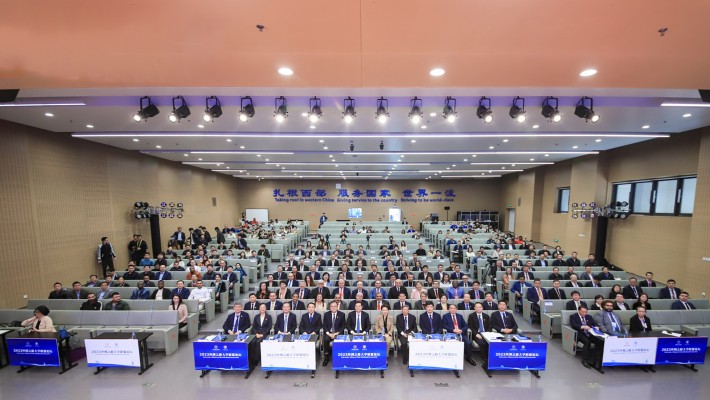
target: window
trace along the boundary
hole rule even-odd
[[[558,188],[557,207],[556,213],[568,213],[569,211],[570,188],[568,187],[566,188]]]
[[[697,178],[693,176],[668,179],[669,178],[633,182],[615,183],[613,187],[613,194],[612,203],[617,204],[626,202],[631,213],[653,215],[692,215]]]

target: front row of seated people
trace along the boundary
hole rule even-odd
[[[340,335],[363,335],[370,332],[383,335],[389,349],[396,338],[403,355],[403,363],[408,365],[409,359],[408,342],[412,333],[420,332],[424,334],[441,334],[445,331],[459,335],[464,344],[464,359],[472,365],[476,365],[473,355],[473,342],[481,349],[481,357],[486,364],[488,345],[481,333],[494,331],[504,334],[512,334],[518,331],[518,327],[514,317],[507,309],[507,302],[503,300],[497,302],[498,311],[489,315],[484,312],[483,303],[475,303],[467,322],[458,311],[458,307],[453,304],[448,307],[449,313],[442,315],[434,312],[434,305],[429,303],[418,319],[410,313],[410,307],[408,303],[401,307],[401,313],[394,317],[389,314],[389,305],[383,305],[373,324],[368,313],[364,311],[362,302],[354,302],[354,309],[347,314],[341,311],[339,302],[335,300],[329,303],[328,311],[318,312],[314,302],[308,303],[306,311],[297,322],[297,316],[291,313],[291,302],[284,303],[275,321],[267,312],[267,303],[246,302],[246,308],[250,310],[259,309],[253,320],[240,303],[234,303],[234,313],[229,314],[222,327],[223,332],[232,335],[245,333],[254,335],[255,339],[250,343],[250,368],[256,367],[260,360],[260,343],[271,334],[294,335],[297,329],[301,334],[321,335],[324,351],[323,366],[327,366],[331,358],[331,343]],[[467,335],[470,328],[472,339]],[[250,298],[254,299],[254,294],[250,294]]]

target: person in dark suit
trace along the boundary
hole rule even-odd
[[[259,309],[260,304],[257,300],[256,294],[254,293],[250,293],[248,297],[248,301],[244,303],[243,309],[247,311],[255,311]]]
[[[474,281],[472,285],[472,289],[468,292],[469,295],[472,300],[484,299],[485,295],[484,291],[480,289],[480,282],[476,280],[477,281]]]
[[[164,281],[159,279],[157,288],[151,293],[150,298],[150,299],[154,300],[159,298],[163,300],[168,300],[172,298],[170,289],[165,288],[164,285]]]
[[[577,341],[583,344],[582,352],[583,356],[582,364],[587,368],[594,366],[600,369],[604,342],[601,338],[591,334],[588,331],[598,326],[595,320],[589,315],[586,306],[581,306],[578,311],[570,316],[570,324],[571,328],[577,331]],[[594,350],[590,347],[594,343]]]
[[[560,287],[560,281],[558,280],[554,280],[553,283],[553,288],[549,290],[548,290],[547,294],[549,299],[556,299],[561,300],[566,299],[566,295],[564,291]]]
[[[645,307],[641,306],[636,308],[636,315],[631,316],[629,323],[629,332],[633,333],[636,332],[648,332],[652,331],[651,320],[646,315],[646,311]]]
[[[297,327],[296,315],[291,313],[291,303],[289,302],[283,304],[282,308],[283,312],[277,316],[274,326],[274,330],[279,334],[285,335],[288,334],[294,334]]]
[[[637,278],[629,278],[629,284],[623,288],[622,293],[625,299],[638,299],[641,294],[643,293],[643,289],[637,285]]]
[[[291,309],[295,311],[298,310],[304,310],[306,309],[305,305],[301,300],[300,302],[298,293],[294,293],[291,297],[291,301],[286,304],[290,305]]]
[[[327,366],[331,355],[331,349],[330,344],[338,335],[342,335],[346,330],[346,318],[344,313],[338,310],[338,304],[334,301],[329,304],[330,311],[323,314],[323,326],[324,334],[323,338],[324,354],[323,366]]]
[[[154,274],[156,276],[152,279],[163,280],[172,280],[172,274],[168,271],[165,270],[165,266],[161,264],[159,271]]]
[[[402,280],[400,279],[396,279],[395,281],[395,285],[389,289],[387,298],[392,299],[398,299],[400,293],[404,293],[406,297],[407,295],[408,297],[408,292],[406,288],[402,286]]]
[[[173,289],[171,293],[171,297],[176,295],[181,297],[184,300],[189,298],[190,293],[190,289],[184,287],[184,283],[182,280],[178,280],[180,281],[177,281],[177,287]]]
[[[679,296],[679,300],[673,303],[672,302],[671,309],[674,310],[692,310],[696,309],[696,306],[692,303],[688,301],[689,299],[689,294],[686,292],[682,291]]]
[[[583,307],[587,308],[587,305],[585,301],[580,300],[580,296],[581,296],[579,292],[575,290],[571,294],[572,300],[568,301],[565,308],[567,310],[578,310],[580,306],[585,306]]]
[[[234,313],[229,314],[224,323],[222,328],[227,334],[234,335],[243,333],[247,331],[251,324],[249,314],[243,311],[242,310],[242,305],[239,303],[235,303],[233,309],[234,309]]]
[[[66,298],[71,299],[86,299],[87,297],[88,291],[85,289],[83,289],[81,284],[79,281],[75,281],[72,285],[73,290],[69,291]]]
[[[276,293],[272,292],[269,295],[268,301],[264,302],[266,306],[267,310],[273,311],[282,310],[283,303],[277,300],[276,295]]]
[[[675,287],[676,283],[675,279],[669,279],[665,288],[660,289],[659,294],[659,299],[680,299],[681,290]]]
[[[434,286],[427,291],[428,298],[434,300],[438,300],[443,296],[446,294],[445,291],[440,288],[439,287],[439,283],[438,281],[434,281]]]
[[[430,303],[426,308],[426,312],[420,315],[419,325],[423,334],[442,334],[441,316],[437,313],[434,312],[434,306]]]
[[[488,292],[487,292],[485,296],[485,299],[483,303],[482,301],[483,308],[484,310],[489,311],[497,310],[497,303],[494,299],[492,293]]]
[[[483,312],[483,306],[480,302],[474,305],[474,312],[469,315],[468,322],[468,326],[472,333],[472,341],[478,345],[480,349],[480,354],[485,366],[488,360],[488,342],[483,338],[482,333],[485,332],[491,332],[492,327],[489,315]]]
[[[356,335],[361,335],[366,333],[370,331],[371,325],[368,313],[364,312],[362,307],[362,303],[355,302],[354,311],[352,311],[348,314],[347,321],[347,329],[351,334]]]
[[[399,300],[392,303],[392,306],[394,310],[402,310],[404,306],[406,306],[411,309],[412,307],[411,303],[407,301],[406,302],[406,297],[404,294],[400,294]]]
[[[401,313],[397,315],[395,324],[398,334],[400,349],[403,355],[403,364],[408,364],[409,356],[408,342],[409,334],[417,332],[417,324],[416,317],[409,314],[409,306],[404,306]]]
[[[443,330],[446,330],[447,333],[454,333],[459,336],[464,343],[464,359],[472,365],[476,367],[476,362],[474,361],[472,356],[473,350],[471,341],[468,337],[467,332],[469,328],[463,316],[457,312],[458,310],[456,305],[453,304],[449,306],[449,312],[443,315],[441,325]]]
[[[330,293],[334,296],[336,293],[340,294],[340,298],[343,299],[350,299],[351,297],[351,293],[349,288],[345,286],[345,281],[343,280],[338,280],[338,286]]]
[[[492,313],[490,317],[491,321],[491,328],[499,333],[506,334],[515,334],[518,329],[518,325],[513,316],[510,312],[507,312],[507,302],[504,300],[499,300],[498,305],[498,312]]]
[[[315,312],[315,304],[312,302],[310,302],[307,307],[307,312],[303,314],[299,326],[299,330],[300,334],[304,334],[319,335],[323,326],[321,316],[319,313]]]
[[[283,267],[282,265],[278,265],[277,267],[277,271],[272,274],[273,277],[275,281],[280,281],[285,280],[287,276],[286,274],[287,273],[283,271]]]
[[[381,308],[386,306],[389,310],[391,308],[390,305],[389,301],[383,299],[382,295],[379,291],[376,295],[374,300],[370,301],[369,308],[370,310],[374,310],[381,311]]]
[[[541,280],[535,277],[533,287],[528,289],[526,292],[526,299],[531,302],[532,310],[534,314],[541,318],[541,305],[544,300],[549,298],[548,295],[547,290],[541,287]]]
[[[250,370],[251,369],[255,368],[258,364],[260,360],[260,346],[262,341],[269,335],[273,325],[272,317],[266,312],[266,306],[262,304],[259,307],[259,312],[254,318],[250,333],[255,336],[255,337],[249,345]]]
[[[92,292],[90,292],[87,296],[87,301],[81,304],[80,310],[101,310],[102,306],[101,302],[97,301],[96,295]]]
[[[317,282],[317,286],[315,289],[311,289],[310,291],[310,295],[312,299],[315,299],[318,294],[322,294],[324,300],[325,299],[329,299],[330,297],[330,291],[328,288],[324,286],[324,281],[322,280],[318,280]]]

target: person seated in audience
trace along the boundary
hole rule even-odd
[[[124,273],[122,277],[126,280],[142,280],[142,274],[137,272],[134,265],[129,264],[127,272]]]
[[[564,279],[563,275],[559,273],[559,269],[558,267],[554,267],[552,273],[548,275],[548,280],[556,280],[554,279],[560,280],[564,280]]]
[[[442,290],[439,286],[439,282],[435,280],[432,282],[432,286],[427,292],[429,300],[430,299],[434,300],[439,299],[443,296],[445,295],[445,290]]]
[[[534,279],[534,275],[530,270],[530,266],[526,264],[522,267],[522,271],[517,274],[517,278],[524,277],[525,281],[529,282],[533,280]]]
[[[296,311],[304,310],[306,309],[305,304],[301,301],[299,299],[299,294],[298,292],[294,292],[291,297],[291,301],[286,304],[290,305],[291,310]]]
[[[303,313],[299,326],[299,333],[302,334],[318,335],[323,326],[322,321],[321,315],[316,311],[315,303],[310,302],[307,307],[307,312]]]
[[[242,333],[245,333],[251,324],[249,314],[242,310],[242,305],[238,302],[233,305],[234,312],[229,314],[224,323],[222,327],[223,331],[230,335],[238,335]]]
[[[151,254],[146,252],[143,257],[144,258],[140,259],[139,266],[141,267],[148,266],[152,268],[155,264],[154,262],[151,258]]]
[[[564,279],[566,280],[570,280],[572,275],[573,275],[577,276],[574,270],[574,267],[570,266],[569,265],[567,271],[564,275]]]
[[[415,251],[414,254],[416,254],[418,256],[425,257],[427,254],[426,250],[423,243],[419,243],[418,247]]]
[[[625,302],[624,303],[625,297],[623,294],[619,293],[615,295],[615,299],[613,305],[613,309],[616,310],[631,310]]]
[[[457,312],[458,310],[456,305],[452,304],[448,307],[449,312],[444,314],[442,318],[442,328],[448,333],[453,333],[460,337],[464,344],[464,359],[471,365],[476,366],[476,363],[473,358],[473,349],[471,341],[468,336],[467,332],[469,327],[466,322],[463,316]]]
[[[615,279],[613,275],[609,272],[609,268],[607,266],[603,266],[602,269],[601,273],[598,274],[599,279],[603,281],[604,280],[613,280]]]
[[[270,291],[268,287],[266,282],[261,282],[258,290],[256,293],[257,298],[263,300],[268,299],[271,292]]]
[[[480,283],[478,280],[474,280],[472,284],[472,288],[468,292],[469,295],[472,300],[482,300],[485,296],[485,295],[484,291],[480,289]]]
[[[172,268],[171,266],[170,271],[185,271],[184,267],[179,263],[181,262],[176,259],[173,263]]]
[[[463,295],[463,301],[457,304],[457,308],[460,310],[465,311],[473,310],[475,304],[472,300],[471,302],[471,297],[470,292]]]
[[[153,266],[157,269],[159,266],[164,265],[162,266],[167,266],[167,261],[165,258],[165,257],[164,253],[161,252],[156,255],[156,257],[157,257],[155,261]]]
[[[50,312],[49,308],[43,305],[39,305],[34,311],[33,316],[21,322],[21,327],[31,327],[28,332],[56,332],[51,317],[47,316],[51,313]]]
[[[458,281],[455,280],[451,282],[451,287],[449,287],[446,291],[447,297],[451,299],[456,301],[456,303],[463,298],[464,293],[464,289],[458,286]]]
[[[415,282],[410,295],[410,299],[415,301],[420,299],[420,295],[423,293],[426,293],[427,290],[423,286],[422,282]],[[408,281],[404,283],[406,284],[410,281]]]
[[[101,284],[100,283],[96,274],[91,274],[89,280],[84,285],[84,287],[97,287]]]
[[[204,303],[211,299],[211,290],[205,287],[203,280],[199,279],[196,283],[196,287],[191,290],[189,294],[188,299],[194,299],[198,300],[200,310],[204,309]]]
[[[577,331],[577,342],[583,343],[582,354],[583,356],[582,365],[587,368],[591,368],[593,365],[596,369],[601,368],[604,342],[603,339],[588,332],[598,326],[597,322],[589,315],[586,306],[581,306],[578,311],[570,316],[570,324],[571,328]],[[594,348],[591,347],[593,343]]]
[[[155,274],[155,277],[150,279],[157,280],[172,280],[172,274],[168,271],[166,271],[166,266],[162,265],[160,265],[158,270]]]
[[[480,355],[484,363],[484,367],[486,367],[488,359],[488,342],[483,338],[482,333],[492,331],[490,316],[483,312],[483,307],[482,303],[475,303],[473,313],[469,314],[468,321],[468,326],[472,333],[472,341],[478,345],[480,350]]]
[[[196,269],[198,268],[192,265],[188,267],[188,270],[186,275],[186,279],[191,281],[194,276],[198,279],[202,279],[202,273]]]
[[[350,303],[348,307],[349,310],[354,310],[355,304],[356,303],[362,303],[362,307],[365,311],[369,309],[368,303],[366,301],[364,295],[363,297],[364,292],[360,293],[354,292],[355,296]]]
[[[168,310],[177,310],[178,314],[178,320],[180,329],[181,328],[187,325],[188,310],[186,305],[183,302],[182,297],[176,295],[172,296],[172,300],[169,306],[168,305]]]
[[[689,292],[682,291],[679,296],[679,300],[671,304],[671,310],[695,310],[696,306],[689,301]]]
[[[106,272],[108,274],[104,279],[103,283],[107,283],[108,288],[109,287],[112,287],[114,282],[114,279],[112,275],[115,273],[113,270],[110,270]]]
[[[629,333],[621,321],[621,319],[614,311],[614,302],[610,300],[605,300],[603,303],[603,310],[594,316],[595,321],[599,326],[600,331],[612,336],[621,337]]]
[[[578,259],[576,250],[571,253],[571,257],[567,259],[567,265],[573,267],[577,267],[581,266],[581,261]]]
[[[277,271],[272,274],[268,276],[272,276],[275,281],[278,281],[285,280],[287,277],[286,271],[285,273],[282,265],[278,265],[276,270]]]
[[[648,294],[646,293],[642,293],[639,297],[639,299],[632,305],[632,309],[635,310],[639,307],[643,307],[646,310],[652,310],[651,305],[648,300]]]
[[[492,311],[497,309],[497,303],[494,298],[492,293],[490,292],[486,292],[484,302],[482,303],[483,307],[484,310],[488,311]]]
[[[285,302],[282,307],[282,313],[277,316],[274,326],[274,330],[279,334],[284,335],[290,335],[294,334],[298,324],[296,315],[291,313],[291,302]]]
[[[553,286],[552,289],[548,290],[548,295],[549,299],[556,299],[561,300],[566,299],[566,293],[560,287],[561,285],[559,280],[555,279],[552,283]]]
[[[520,275],[517,281],[512,285],[511,290],[514,294],[515,302],[515,307],[520,313],[522,309],[522,301],[528,288],[533,287],[526,280],[524,275]]]
[[[163,280],[159,280],[157,288],[151,293],[150,298],[150,299],[157,300],[167,300],[172,298],[172,295],[170,290],[166,288],[165,287],[165,283]]]
[[[97,299],[96,294],[95,294],[91,292],[87,294],[87,301],[81,304],[80,310],[101,310],[102,307],[101,302],[100,303]]]
[[[611,299],[615,299],[617,294],[621,294],[622,292],[621,286],[617,284],[613,285],[607,298]]]
[[[178,280],[176,284],[177,287],[172,290],[171,295],[171,296],[178,295],[184,299],[188,299],[190,294],[190,289],[186,288],[184,284],[184,281],[180,280]]]
[[[412,306],[410,306],[411,311],[412,310],[425,310],[427,305],[431,304],[433,305],[432,301],[428,299],[428,296],[426,292],[422,292],[421,294],[420,292],[420,299],[414,302]],[[400,309],[402,305],[400,301]],[[407,297],[402,297],[405,298]]]
[[[323,297],[323,299],[329,299],[330,297],[330,290],[326,287],[325,282],[323,279],[321,279],[317,281],[316,286],[315,288],[310,290],[310,297],[314,299],[316,295],[321,294]]]
[[[585,265],[585,271],[580,274],[579,279],[584,280],[592,280],[594,275],[593,275],[592,271],[592,267],[591,265],[587,265],[586,267]]]
[[[295,289],[294,288],[294,293],[296,293],[299,295],[299,299],[303,300],[308,299],[311,297],[311,290],[307,288],[308,276],[306,280],[299,281],[299,287]]]
[[[643,293],[643,289],[637,284],[637,279],[632,277],[628,281],[628,285],[624,287],[622,291],[624,298],[629,299],[638,299],[641,293]]]
[[[204,280],[208,280],[210,281],[215,279],[215,276],[219,275],[217,274],[219,273],[215,272],[213,266],[209,265],[206,270],[206,272],[202,275],[202,279]]]
[[[362,299],[368,299],[369,296],[366,289],[364,289],[363,281],[360,281],[356,282],[356,287],[352,292],[351,290],[351,294],[350,299],[355,299],[357,294],[361,294],[362,295]]]
[[[72,290],[67,293],[67,299],[86,299],[87,297],[88,291],[85,289],[83,289],[81,283],[78,281],[74,281],[72,285]]]
[[[534,265],[536,266],[543,267],[547,267],[551,265],[550,261],[547,258],[547,257],[549,253],[546,252],[539,255],[539,259],[536,260]]]
[[[443,294],[440,298],[440,302],[435,307],[436,310],[448,310],[449,305],[448,300],[448,296],[444,295]]]
[[[103,306],[103,310],[118,311],[126,311],[131,309],[127,302],[121,300],[121,296],[120,293],[114,292],[112,295],[112,301],[108,303]]]
[[[508,334],[514,334],[518,331],[518,326],[512,313],[507,311],[507,302],[504,300],[499,300],[497,306],[498,312],[494,312],[490,315],[491,325],[492,329],[499,333],[507,335]]]
[[[659,294],[659,299],[680,299],[681,290],[676,287],[676,281],[673,279],[668,279],[665,288],[660,289]]]
[[[270,292],[268,297],[268,301],[264,303],[267,307],[267,310],[273,311],[282,310],[282,307],[283,303],[281,301],[277,300],[277,296],[275,292]]]
[[[390,305],[389,301],[385,300],[383,295],[382,292],[376,292],[373,300],[370,302],[369,307],[370,310],[375,310],[379,311],[385,306],[389,308],[391,306]]]
[[[602,295],[599,294],[594,297],[594,302],[590,308],[588,309],[593,310],[601,310],[603,309],[603,305],[604,299]]]
[[[578,280],[578,276],[575,274],[571,274],[569,278],[569,282],[564,286],[568,287],[579,288],[584,286]]]
[[[150,294],[149,290],[144,287],[144,283],[142,281],[137,283],[137,287],[133,292],[130,298],[131,300],[148,299],[150,298]]]
[[[583,264],[584,267],[591,266],[598,266],[598,264],[595,258],[595,255],[591,253],[588,256],[588,258]]]
[[[389,307],[385,304],[381,309],[379,314],[376,318],[374,326],[374,334],[382,334],[386,341],[388,351],[391,347],[392,337],[394,330],[394,322],[395,318],[389,316]]]
[[[583,286],[588,287],[596,288],[601,287],[602,287],[601,284],[600,277],[596,275],[592,275],[592,280],[588,282]]]
[[[581,306],[585,306],[583,307],[587,308],[587,306],[586,302],[581,300],[580,297],[581,297],[580,292],[579,292],[575,290],[571,292],[571,300],[566,303],[566,305],[565,309],[568,310],[579,310],[580,305]]]
[[[633,333],[644,332],[648,332],[652,331],[651,320],[646,315],[646,307],[640,306],[636,308],[636,314],[631,317],[629,323],[629,332]]]
[[[558,253],[554,256],[556,257],[555,260],[552,261],[552,266],[556,267],[567,266],[567,262],[563,259],[563,254],[559,253]]]
[[[324,357],[322,365],[327,366],[331,356],[331,349],[330,344],[337,336],[342,334],[347,331],[345,314],[339,310],[340,301],[339,303],[339,297],[330,303],[329,308],[330,312],[325,313],[323,316],[323,327],[324,335],[323,339]]]
[[[533,315],[535,315],[539,318],[541,318],[542,303],[549,298],[548,295],[547,290],[541,287],[541,281],[539,278],[535,278],[533,282],[533,287],[527,289],[525,296],[526,299],[531,302],[532,309]]]
[[[434,312],[434,307],[432,304],[428,304],[424,313],[420,314],[420,318],[419,325],[421,329],[421,333],[428,335],[437,334],[442,334],[441,317],[439,313]]]
[[[97,300],[110,299],[112,291],[109,288],[109,283],[105,281],[101,283],[99,291],[96,294]]]
[[[197,286],[197,282],[198,280],[197,276],[193,275],[190,280],[187,284],[186,286],[190,288],[196,287]]]
[[[147,288],[157,286],[151,280],[149,276],[145,275],[144,277],[143,275],[143,286]]]
[[[166,251],[163,254],[165,258],[173,258],[177,257],[177,253],[174,250],[172,246],[168,246]]]

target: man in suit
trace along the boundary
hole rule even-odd
[[[160,265],[159,270],[156,274],[155,272],[155,278],[153,279],[162,280],[172,280],[172,274],[168,271],[166,271],[166,267],[164,265]]]
[[[548,298],[551,299],[556,299],[561,300],[566,299],[566,295],[564,291],[560,288],[560,281],[558,280],[553,280],[553,288],[547,291]]]
[[[336,267],[340,266],[340,262],[338,261],[337,256],[336,254],[331,254],[330,258],[331,259],[327,260],[326,265],[328,267]]]
[[[474,361],[472,356],[473,350],[471,342],[467,334],[468,327],[462,315],[457,312],[458,310],[456,305],[452,304],[449,307],[449,312],[444,314],[442,318],[442,328],[448,333],[453,333],[459,336],[464,343],[464,359],[473,366],[476,366],[476,362]]]
[[[485,332],[491,332],[492,329],[489,315],[483,312],[483,305],[479,303],[474,304],[474,312],[469,315],[468,321],[468,325],[472,332],[472,340],[480,347],[480,354],[485,366],[487,364],[488,356],[488,342],[483,338],[482,333]]]
[[[299,300],[299,296],[297,292],[293,293],[291,297],[291,301],[286,304],[290,305],[291,310],[304,310],[306,309],[305,304],[301,301]]]
[[[235,335],[245,333],[251,324],[249,314],[243,311],[242,310],[242,305],[239,303],[235,303],[233,307],[234,313],[229,314],[224,323],[222,328],[224,332],[231,335]]]
[[[447,289],[446,294],[449,300],[450,299],[454,300],[457,302],[463,298],[464,293],[464,289],[458,286],[458,281],[453,281],[451,287]]]
[[[372,310],[381,311],[382,307],[386,307],[389,309],[390,307],[390,303],[386,300],[384,300],[381,292],[377,292],[375,296],[375,299],[370,302],[370,304],[369,309]]]
[[[347,323],[347,330],[353,335],[363,335],[370,331],[371,325],[368,313],[363,312],[363,304],[359,302],[355,302],[354,310],[348,314]]]
[[[369,298],[375,299],[378,293],[382,295],[383,298],[388,298],[388,293],[386,289],[382,287],[382,283],[379,279],[374,282],[374,286],[370,291]],[[360,275],[358,275],[358,279],[360,279]],[[398,298],[397,296],[395,299]]]
[[[74,281],[72,285],[72,289],[69,293],[68,291],[66,298],[71,299],[86,299],[87,297],[88,291],[85,289],[83,289],[81,283],[78,281]]]
[[[659,299],[680,299],[681,290],[675,287],[676,283],[675,279],[669,279],[667,282],[667,286],[659,291]]]
[[[622,293],[625,299],[633,299],[638,300],[639,296],[643,293],[643,289],[637,284],[637,279],[632,277],[628,281],[628,285],[623,288]]]
[[[144,283],[142,282],[138,282],[137,287],[133,292],[130,298],[132,300],[149,299],[151,294],[149,290],[144,287]]]
[[[303,300],[311,298],[310,288],[309,290],[306,286],[306,285],[305,281],[301,281],[300,280],[298,289],[295,289],[294,293],[298,293],[299,299]]]
[[[491,327],[499,333],[504,334],[514,334],[517,332],[518,328],[517,324],[512,314],[507,311],[507,302],[504,300],[499,300],[498,305],[498,312],[491,313]]]
[[[184,247],[186,237],[184,232],[183,232],[181,227],[178,227],[176,232],[173,233],[172,237],[174,238],[177,250],[178,249],[183,249]]]
[[[291,302],[283,303],[282,309],[282,313],[277,316],[274,326],[274,330],[279,334],[285,335],[290,334],[290,335],[294,334],[297,327],[296,315],[291,313]]]
[[[571,274],[569,278],[569,282],[567,282],[565,286],[567,287],[578,288],[583,287],[583,285],[578,281],[578,277],[577,274],[573,273],[574,274]]]
[[[603,265],[602,270],[598,275],[598,276],[600,279],[601,280],[613,280],[615,279],[613,275],[613,274],[610,273],[608,267]]]
[[[330,298],[330,291],[325,285],[323,280],[318,280],[316,288],[311,290],[310,293],[312,299],[315,299],[318,294],[322,294],[324,300]]]
[[[299,244],[297,247],[296,251],[294,253],[295,256],[300,257],[301,257],[305,256],[306,252],[303,248],[302,245]]]
[[[599,327],[600,331],[611,336],[621,337],[627,334],[628,332],[621,321],[620,317],[612,311],[614,308],[613,301],[609,300],[605,300],[602,304],[602,311],[594,316],[595,321]]]
[[[426,282],[429,276],[431,276],[433,280],[434,279],[433,275],[431,273],[428,269],[428,265],[424,265],[423,267],[422,265],[422,271],[418,274],[417,279],[423,282]]]
[[[563,280],[565,279],[563,275],[559,273],[559,268],[555,267],[554,267],[552,273],[548,275],[548,280]]]
[[[362,294],[362,299],[366,299],[370,296],[364,288],[363,282],[359,281],[358,281],[356,285],[356,287],[352,292],[351,290],[350,296],[351,300],[356,298],[358,294]]]
[[[682,291],[679,296],[679,300],[671,304],[671,310],[693,310],[697,308],[693,303],[689,302],[689,292]]]
[[[584,280],[592,280],[593,278],[592,267],[590,266],[586,266],[585,269],[585,271],[580,275],[579,279]]]
[[[100,290],[96,293],[97,299],[98,300],[110,299],[112,293],[107,282],[103,281],[100,286]],[[170,291],[168,289],[166,298],[164,299],[168,299],[170,295]]]
[[[567,266],[567,262],[563,259],[563,254],[559,253],[558,253],[555,260],[553,261],[552,262],[552,266],[557,267],[563,266]]]
[[[324,335],[323,339],[324,351],[324,359],[322,364],[325,368],[329,362],[331,354],[331,350],[330,343],[339,335],[341,335],[346,332],[346,321],[345,314],[338,310],[338,304],[334,301],[329,304],[330,311],[323,314],[323,325]]]
[[[380,314],[376,318],[374,326],[374,333],[383,335],[387,344],[388,352],[391,347],[392,340],[392,336],[394,331],[394,322],[395,318],[389,315],[389,308],[386,306],[381,309]]]
[[[429,299],[435,300],[439,300],[444,294],[445,296],[445,291],[439,288],[439,283],[438,281],[434,281],[433,286],[432,288],[428,289],[427,294]]]
[[[417,332],[417,325],[416,318],[412,315],[409,314],[409,306],[405,305],[402,309],[402,312],[396,318],[396,325],[400,347],[403,355],[403,364],[408,364],[409,356],[408,341],[410,332],[411,333]]]
[[[305,334],[318,335],[323,326],[321,316],[320,314],[315,312],[315,304],[312,302],[310,302],[307,307],[307,312],[302,315],[301,321],[299,325],[299,330],[300,334]]]
[[[338,281],[338,286],[334,289],[333,294],[333,295],[336,293],[340,295],[341,299],[350,299],[351,297],[351,293],[349,288],[345,286],[345,280],[342,279]]]
[[[255,337],[249,345],[249,351],[250,365],[251,369],[255,368],[258,364],[260,360],[260,346],[262,341],[269,335],[273,325],[272,317],[266,312],[266,306],[262,303],[259,307],[259,313],[255,315],[252,327],[250,333],[255,336]]]
[[[469,293],[465,293],[463,297],[463,301],[459,303],[458,303],[457,307],[459,310],[466,311],[473,310],[476,303],[471,301],[471,298]]]
[[[646,315],[646,308],[642,306],[638,306],[636,310],[636,314],[631,317],[629,323],[629,332],[633,333],[638,332],[648,332],[652,331],[651,321]]]
[[[411,309],[412,307],[411,303],[406,300],[406,295],[403,293],[401,293],[399,299],[391,304],[394,310],[402,310],[405,305]]]
[[[497,310],[498,304],[497,306],[497,302],[494,299],[492,293],[488,292],[485,295],[485,298],[483,304],[482,302],[483,308],[484,310],[489,311]]]
[[[268,301],[264,303],[266,306],[267,310],[274,311],[278,311],[282,310],[283,303],[281,301],[277,300],[276,293],[272,292],[270,292]]]
[[[538,277],[534,279],[533,287],[528,289],[526,292],[526,299],[531,302],[533,314],[537,315],[538,318],[541,318],[541,305],[544,300],[549,298],[548,295],[547,290],[541,287],[541,281]]]
[[[369,308],[368,303],[363,297],[362,293],[356,293],[356,294],[355,298],[350,301],[348,308],[348,310],[355,310],[355,305],[359,303],[362,307],[363,310],[368,310]]]
[[[581,306],[578,311],[570,316],[570,324],[571,328],[577,331],[577,341],[583,344],[582,352],[583,356],[582,364],[587,368],[591,368],[593,364],[597,368],[601,368],[601,360],[603,353],[603,349],[604,341],[600,338],[588,332],[598,325],[592,317],[588,315],[588,311],[586,306]],[[590,347],[594,343],[594,350]]]
[[[285,272],[283,271],[283,267],[282,265],[278,265],[277,267],[277,271],[272,274],[274,280],[278,281],[285,280],[287,276]]]
[[[585,287],[589,287],[596,288],[602,287],[601,284],[600,277],[596,275],[592,275],[592,280],[586,283],[585,286]]]
[[[484,291],[480,289],[480,282],[477,280],[472,283],[472,289],[467,293],[470,295],[470,299],[475,300],[477,300],[484,299],[485,295]]]
[[[239,281],[238,274],[234,272],[232,266],[228,266],[226,273],[223,274],[222,279],[226,284],[229,291],[229,298],[232,299],[234,291],[233,289],[235,284]]]
[[[111,294],[111,302],[107,303],[103,306],[103,310],[119,311],[123,311],[130,310],[130,307],[127,302],[121,300],[121,296],[120,293],[115,292]]]
[[[171,291],[171,298],[176,295],[180,296],[183,300],[188,299],[190,294],[190,289],[184,287],[184,283],[182,280],[178,280],[180,281],[177,281],[177,287]]]
[[[259,308],[260,304],[257,300],[256,294],[254,293],[250,293],[248,297],[249,300],[244,304],[243,309],[249,311],[257,311]]]
[[[571,257],[567,259],[567,265],[573,267],[577,267],[581,266],[581,262],[578,258],[577,252],[572,252],[571,255]]]
[[[578,310],[580,306],[585,306],[583,307],[587,308],[587,305],[585,301],[580,300],[581,294],[576,290],[571,293],[571,297],[572,299],[566,303],[566,307],[564,308],[567,310]]]
[[[625,297],[623,294],[619,293],[615,296],[613,307],[614,310],[624,311],[625,310],[630,310],[630,308],[625,302]]]
[[[412,308],[414,310],[426,310],[426,307],[430,304],[434,305],[432,301],[428,299],[426,292],[422,292],[420,295],[420,300],[415,301]],[[400,305],[401,307],[401,302]]]
[[[441,317],[439,314],[434,312],[434,306],[430,303],[426,308],[426,312],[420,315],[419,325],[423,334],[442,334]]]
[[[402,280],[400,279],[396,279],[395,281],[395,285],[389,289],[388,296],[386,296],[390,299],[398,299],[400,293],[404,293],[406,297],[407,295],[408,297],[408,293],[406,288],[402,286]]]
[[[533,287],[526,280],[525,275],[519,275],[517,281],[511,286],[511,290],[514,294],[515,298],[515,306],[520,313],[522,310],[522,300],[525,296],[525,294],[528,288]]]

